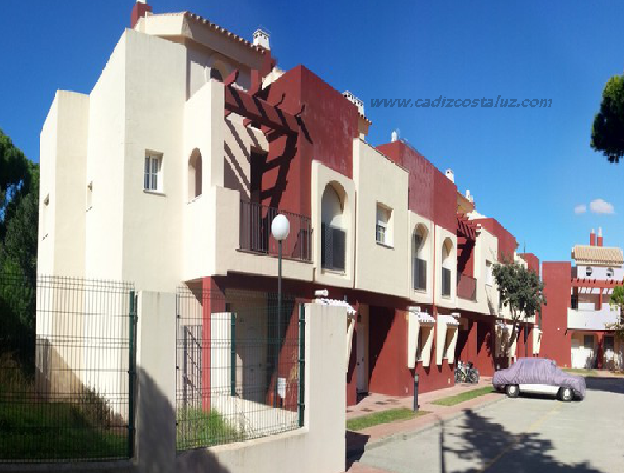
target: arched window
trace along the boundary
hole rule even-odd
[[[215,67],[212,67],[210,70],[210,79],[215,79],[221,82],[223,82],[224,79],[222,74],[220,70]]]
[[[442,249],[442,296],[451,296],[451,271],[453,262],[452,253],[453,248],[453,244],[450,238],[446,238],[443,244]]]
[[[325,188],[322,196],[321,203],[321,264],[323,268],[345,271],[345,253],[346,235],[343,209],[344,211],[345,191],[338,183],[329,183]]]
[[[413,275],[414,289],[424,291],[427,289],[427,253],[426,248],[428,231],[424,224],[419,224],[416,228],[413,235]]]
[[[196,147],[191,154],[188,165],[188,190],[189,188],[188,200],[190,201],[198,197],[202,194],[202,159],[201,152]]]

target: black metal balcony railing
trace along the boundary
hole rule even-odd
[[[451,270],[447,268],[442,268],[442,295],[445,296],[451,296]]]
[[[476,294],[477,282],[475,278],[459,273],[457,279],[457,293],[458,297],[463,299],[472,301],[476,301]]]
[[[427,289],[426,277],[427,273],[427,261],[419,258],[414,258],[414,289],[424,291]]]
[[[346,234],[344,230],[322,223],[321,228],[321,264],[322,268],[343,271],[345,270],[345,258],[346,250],[345,246],[346,242]]]
[[[290,224],[290,231],[288,237],[282,242],[282,257],[303,261],[311,261],[311,252],[312,234],[311,219],[302,215],[283,211],[276,208],[262,205],[252,202],[240,200],[240,220],[239,233],[240,249],[265,254],[278,255],[278,243],[271,235],[271,224],[274,217],[280,213],[286,216]]]

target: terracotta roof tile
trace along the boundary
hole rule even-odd
[[[577,261],[582,261],[587,263],[608,264],[623,264],[623,254],[619,247],[608,247],[585,245],[576,245],[573,249],[571,257]]]

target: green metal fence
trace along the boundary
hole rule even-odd
[[[176,387],[177,437],[177,450],[223,444],[265,436],[296,429],[303,425],[304,405],[303,377],[304,363],[304,329],[303,306],[292,297],[283,297],[279,303],[275,294],[228,291],[224,294],[184,286],[178,290],[177,305],[177,383]],[[280,327],[278,331],[278,306],[281,307]]]
[[[135,324],[133,287],[131,283],[50,276],[39,276],[34,280],[19,276],[0,273],[0,462],[41,462],[122,459],[132,457],[133,431],[131,378],[134,365],[133,341]]]

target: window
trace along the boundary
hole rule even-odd
[[[346,242],[346,232],[343,221],[343,210],[345,203],[346,195],[344,189],[337,183],[327,184],[322,196],[321,207],[321,267],[327,269],[345,272]]]
[[[161,171],[162,155],[151,153],[145,155],[144,172],[144,190],[151,191],[161,191],[162,187]]]
[[[591,276],[592,274],[592,267],[588,266],[587,268],[586,266],[586,276]]]
[[[592,335],[584,335],[583,344],[584,342],[584,348],[589,349],[594,349],[594,336]]]
[[[377,216],[376,223],[376,242],[383,245],[392,246],[391,223],[392,210],[379,204],[378,203],[376,211]]]
[[[493,273],[492,262],[487,260],[486,263],[486,285],[492,286],[493,284]]]
[[[612,268],[607,268],[606,271],[606,276],[609,278],[613,278],[614,276],[614,269]]]
[[[198,197],[202,194],[202,156],[200,151],[196,147],[191,154],[188,165],[188,200],[190,201]]]
[[[442,251],[442,295],[446,297],[451,297],[451,280],[452,256],[453,244],[450,238],[446,238],[443,244]]]

